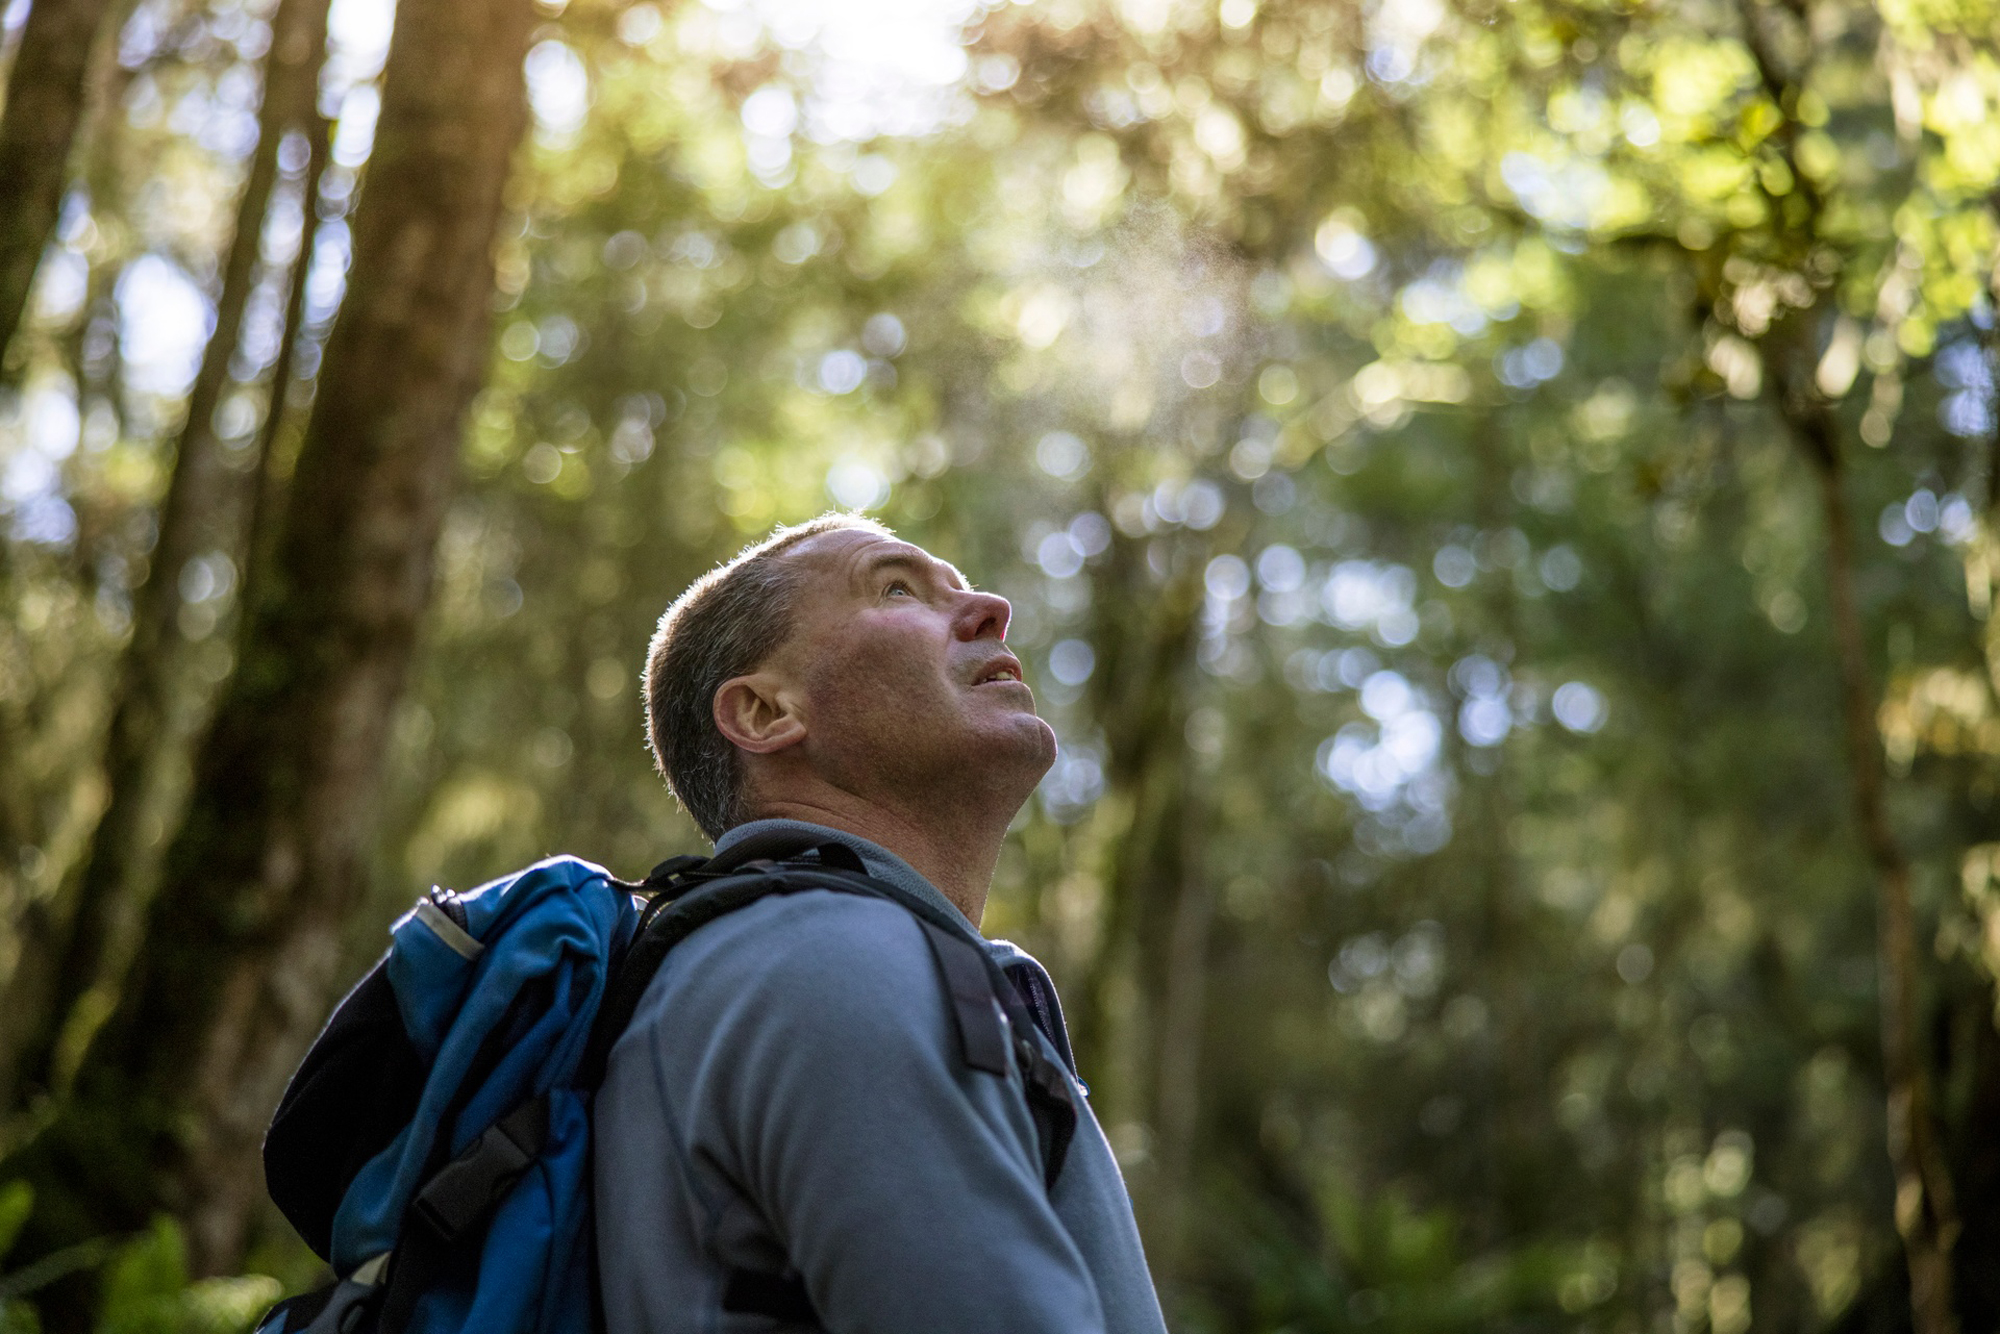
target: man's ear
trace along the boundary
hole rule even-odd
[[[717,689],[713,702],[713,720],[723,736],[738,748],[753,754],[772,754],[800,743],[807,733],[806,723],[799,712],[795,695],[772,673],[758,672],[729,679]]]

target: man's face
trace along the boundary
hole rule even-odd
[[[970,590],[955,568],[904,541],[849,529],[808,538],[781,558],[799,562],[807,572],[795,602],[793,634],[769,664],[796,689],[806,727],[807,757],[821,774],[854,792],[883,788],[953,799],[1025,799],[1056,757],[1053,730],[1038,717],[1018,661],[1003,645],[1011,607],[999,596]]]

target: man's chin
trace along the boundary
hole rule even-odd
[[[982,763],[1033,771],[1031,786],[1053,765],[1057,752],[1057,739],[1052,727],[1029,706],[983,728],[976,746]]]
[[[1034,771],[1034,782],[1038,783],[1054,764],[1058,751],[1058,742],[1053,728],[1037,715],[1033,715],[1032,735],[1028,739],[1033,742],[1033,752],[1030,762]]]

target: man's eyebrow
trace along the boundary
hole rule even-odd
[[[871,579],[884,568],[902,568],[918,575],[928,577],[938,570],[942,570],[946,576],[945,583],[962,591],[969,587],[958,570],[950,564],[924,553],[907,550],[892,550],[872,557],[864,565],[862,573],[864,581]]]

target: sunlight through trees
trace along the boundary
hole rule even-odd
[[[309,1281],[312,1261],[259,1202],[254,1143],[296,1054],[412,896],[569,850],[630,874],[700,843],[644,754],[637,681],[653,618],[690,579],[772,525],[836,507],[870,511],[1013,601],[1015,646],[1063,752],[1009,841],[985,928],[1034,950],[1064,986],[1092,1099],[1129,1179],[1173,1328],[1195,1331],[1990,1329],[2000,1326],[2000,1181],[1983,1133],[2000,1111],[2000,842],[1999,455],[1994,288],[2000,244],[2000,9],[1983,0],[1555,4],[1554,0],[874,0],[399,0],[15,0],[0,52],[0,1184],[0,1328],[75,1328],[141,1308],[176,1329],[241,1327],[261,1294]]]

